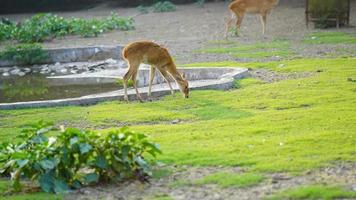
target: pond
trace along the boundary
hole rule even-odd
[[[0,77],[0,103],[4,103],[23,102],[32,101],[49,100],[69,98],[79,97],[92,94],[106,92],[114,91],[122,88],[118,84],[114,83],[102,83],[81,85],[79,84],[58,84],[58,81],[55,82],[50,79],[46,78],[46,75],[38,74],[29,74],[22,77],[18,76]]]

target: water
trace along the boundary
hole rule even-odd
[[[108,83],[84,85],[57,85],[52,83],[50,79],[47,79],[45,75],[36,74],[32,74],[21,77],[17,76],[4,77],[0,77],[0,103],[25,102],[29,101],[48,100],[60,99],[78,97],[98,93],[114,91],[123,88],[114,83]]]

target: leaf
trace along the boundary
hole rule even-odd
[[[98,182],[99,178],[99,175],[95,173],[88,173],[90,174],[86,174],[85,179],[86,184],[89,184]]]
[[[54,183],[54,191],[57,195],[58,194],[68,193],[70,190],[67,184],[68,183],[66,183],[62,180],[55,180]]]
[[[18,160],[16,161],[17,165],[21,168],[25,166],[29,161],[28,159],[24,159],[22,160]]]
[[[74,137],[70,139],[70,145],[72,145],[78,142],[78,137]]]
[[[44,160],[40,161],[40,164],[43,169],[48,170],[54,169],[56,165],[54,161],[46,159],[47,160]]]
[[[81,143],[80,142],[79,147],[81,154],[84,154],[88,152],[92,149],[92,146],[90,144],[86,143]]]
[[[80,189],[82,184],[81,183],[79,180],[74,180],[72,183],[72,187],[76,189]]]
[[[51,172],[41,175],[40,176],[38,180],[41,188],[42,190],[48,193],[53,191],[54,183],[54,181],[53,172]]]
[[[102,169],[106,169],[107,167],[107,162],[104,156],[103,155],[99,155],[97,158],[96,156],[95,165],[96,166]]]

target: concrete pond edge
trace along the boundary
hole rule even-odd
[[[5,103],[0,103],[0,110],[5,110],[25,108],[54,107],[58,106],[62,106],[81,105],[79,106],[91,105],[106,101],[113,101],[118,100],[122,101],[124,97],[122,89],[117,91],[102,93],[90,95],[74,98],[61,99],[55,100],[33,101],[27,102]],[[209,89],[214,90],[224,90],[231,89],[234,85],[234,81],[245,77],[249,76],[248,69],[244,68],[223,68],[223,67],[219,69],[227,69],[231,70],[230,72],[222,75],[216,79],[207,80],[199,82],[199,80],[194,80],[195,83],[191,85],[190,90],[205,90]],[[162,83],[158,85],[154,85],[152,92],[152,98],[160,97],[171,93],[168,87],[161,87]],[[136,95],[134,89],[128,89],[128,95],[130,100],[136,100]],[[147,85],[146,87],[140,88],[142,97],[145,98],[147,97]],[[188,70],[197,70],[201,69],[208,70],[212,68],[181,68],[182,71]],[[174,90],[179,90],[175,85]]]

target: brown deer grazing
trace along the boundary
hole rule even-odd
[[[279,3],[279,0],[235,0],[229,4],[229,9],[231,13],[231,17],[227,20],[226,27],[225,38],[227,38],[229,30],[231,26],[232,21],[237,17],[237,18],[236,26],[238,34],[240,31],[241,23],[242,23],[245,13],[249,13],[260,14],[261,16],[261,21],[263,29],[263,35],[265,35],[267,14]]]
[[[124,99],[128,102],[127,87],[128,79],[132,79],[138,100],[143,101],[139,92],[137,88],[136,81],[139,65],[143,63],[151,65],[150,70],[149,89],[148,93],[148,97],[151,97],[151,90],[152,84],[156,69],[159,71],[165,80],[167,82],[172,94],[174,94],[172,87],[169,80],[169,74],[171,75],[178,85],[185,98],[189,98],[189,90],[188,83],[185,79],[183,75],[179,73],[167,49],[153,42],[147,41],[138,41],[126,45],[122,52],[122,56],[128,64],[128,72],[123,76],[125,94]]]

